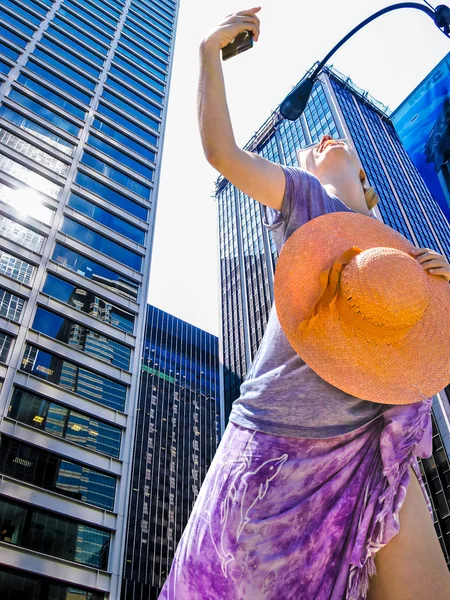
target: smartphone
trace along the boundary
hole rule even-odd
[[[253,47],[253,32],[247,30],[238,34],[229,44],[222,48],[222,60],[227,60],[232,57],[237,55]]]

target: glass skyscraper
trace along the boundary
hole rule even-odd
[[[450,229],[449,224],[403,147],[393,126],[386,108],[335,70],[326,69],[316,83],[305,111],[296,121],[285,121],[277,108],[244,148],[275,162],[298,167],[296,151],[328,134],[335,138],[345,137],[353,140],[370,183],[381,198],[374,210],[375,216],[418,246],[431,248],[450,259]],[[271,234],[262,224],[262,206],[221,177],[216,183],[216,196],[218,200],[221,293],[220,372],[224,419],[222,425],[226,426],[232,403],[240,394],[240,387],[260,345],[273,301],[273,282],[278,256]],[[450,452],[450,387],[433,397],[433,457],[421,462],[421,467],[434,508],[436,529],[447,560],[450,564],[450,468],[448,457]]]
[[[137,399],[155,212],[178,4],[171,0],[2,0],[0,19],[0,359],[0,592],[1,598],[114,600],[120,597]]]
[[[131,497],[129,508],[122,600],[156,600],[169,571],[176,547],[186,525],[194,503],[217,448],[219,436],[219,383],[218,338],[165,312],[150,305],[148,309],[144,348],[141,366],[141,381],[137,413],[137,423],[133,454]]]

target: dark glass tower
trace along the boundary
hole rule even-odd
[[[356,147],[369,181],[381,198],[374,210],[375,216],[420,247],[429,247],[450,259],[450,227],[441,209],[430,193],[401,143],[384,106],[335,70],[326,69],[316,83],[305,111],[296,121],[285,121],[277,108],[246,145],[245,149],[257,153],[274,162],[298,167],[297,150],[320,139],[322,135],[328,134],[335,138],[350,138]],[[233,401],[239,397],[241,385],[260,345],[273,301],[273,284],[278,255],[271,235],[262,224],[262,206],[244,194],[223,178],[219,178],[216,185],[220,242],[220,270],[222,290],[220,346],[221,358],[221,394],[225,405],[222,426],[226,426]],[[450,565],[450,468],[448,457],[450,450],[450,388],[433,397],[433,412],[434,453],[432,458],[422,461],[421,466],[435,510],[435,526],[445,555]]]
[[[0,478],[0,593],[2,600],[62,598],[113,600],[120,598],[138,387],[155,214],[178,5],[177,0],[3,0],[0,21]]]
[[[216,450],[219,438],[219,383],[218,338],[156,308],[149,305],[141,370],[141,378],[132,466],[131,499],[129,507],[122,600],[156,600],[169,571],[175,550]]]

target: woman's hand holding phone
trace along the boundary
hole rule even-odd
[[[235,38],[241,33],[248,31],[252,32],[254,41],[258,41],[260,32],[260,20],[255,14],[261,10],[261,7],[256,7],[230,14],[221,22],[209,32],[202,42],[202,45],[213,46],[220,50],[232,43]]]

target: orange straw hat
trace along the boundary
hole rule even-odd
[[[320,377],[336,387],[359,398],[383,404],[409,404],[431,397],[450,383],[450,286],[443,277],[429,274],[409,253],[414,247],[404,236],[377,220],[358,213],[335,212],[312,219],[292,234],[281,250],[274,282],[275,305],[281,326],[293,348]]]

